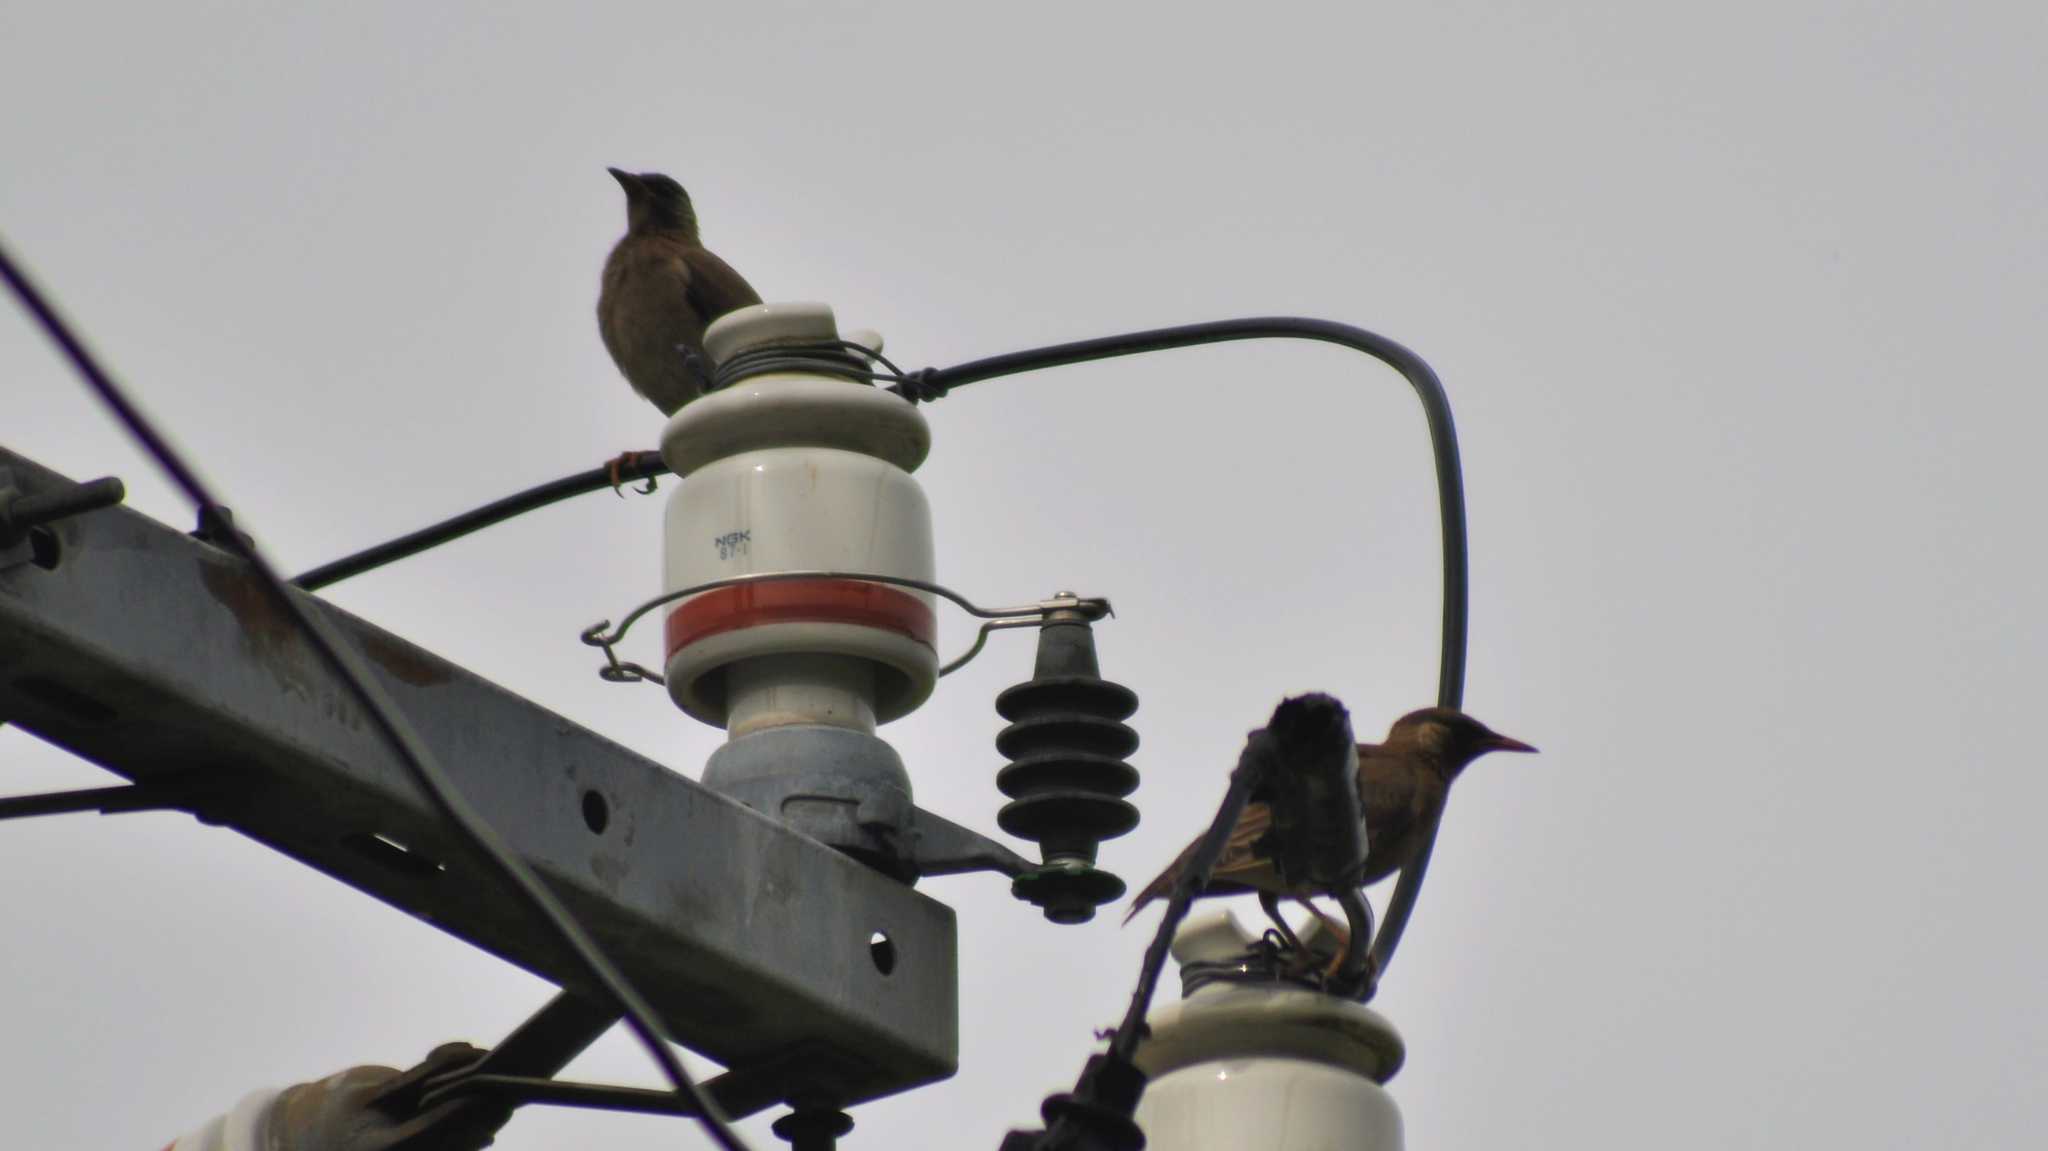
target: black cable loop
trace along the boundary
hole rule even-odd
[[[430,801],[558,935],[598,985],[616,1001],[627,1022],[676,1089],[676,1094],[698,1108],[698,1119],[725,1151],[749,1151],[711,1100],[691,1078],[670,1046],[652,1009],[538,877],[507,848],[487,822],[459,793],[399,708],[379,686],[358,653],[299,597],[248,539],[230,531],[219,542],[239,554],[272,597],[284,608],[367,714]],[[1,244],[0,274],[97,395],[193,502],[206,509],[221,506],[194,470],[132,402]]]
[[[1377,358],[1399,372],[1412,387],[1423,407],[1431,437],[1440,509],[1443,580],[1438,706],[1458,708],[1462,703],[1467,648],[1469,572],[1462,473],[1454,423],[1447,396],[1436,374],[1423,359],[1399,343],[1362,328],[1331,321],[1293,317],[1256,317],[1161,328],[1007,353],[921,374],[919,386],[944,391],[999,376],[1162,350],[1256,339],[1301,339],[1338,344]],[[1371,949],[1372,970],[1383,976],[1407,924],[1425,878],[1438,828],[1435,818],[1424,830],[1420,848],[1401,874]]]

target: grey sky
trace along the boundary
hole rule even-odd
[[[1380,1001],[1412,1049],[1395,1087],[1415,1147],[2022,1146],[2047,1122],[2039,713],[2044,266],[2042,10],[2038,5],[1433,5],[1422,15],[1276,6],[583,7],[13,5],[0,15],[0,228],[284,565],[296,569],[656,438],[660,418],[615,376],[592,322],[598,267],[623,218],[607,165],[669,171],[694,192],[708,241],[771,299],[823,299],[913,366],[1165,323],[1260,313],[1312,314],[1371,326],[1423,352],[1445,378],[1464,434],[1474,560],[1470,710],[1546,754],[1482,762],[1460,785],[1421,910]],[[978,600],[1008,602],[1070,586],[1117,602],[1100,639],[1106,673],[1139,691],[1143,826],[1105,855],[1128,880],[1143,881],[1211,810],[1242,738],[1286,691],[1332,690],[1371,732],[1432,692],[1438,595],[1427,445],[1413,398],[1392,374],[1330,348],[1240,345],[980,385],[932,408],[931,496],[942,579]],[[0,824],[0,900],[13,910],[1,961],[0,1092],[11,1146],[151,1149],[248,1091],[367,1061],[407,1064],[445,1038],[490,1042],[544,997],[539,982],[234,835],[155,815]],[[690,774],[721,736],[679,715],[659,691],[603,685],[576,631],[657,590],[661,503],[593,496],[334,590],[333,600]],[[1142,932],[1049,926],[985,876],[929,884],[961,911],[963,1068],[953,1081],[859,1109],[851,1147],[988,1147],[1070,1077],[1130,988]],[[13,309],[0,309],[1,442],[74,475],[122,475],[134,506],[176,523],[190,516]],[[927,807],[993,829],[993,692],[1029,673],[1029,643],[1012,636],[890,728]],[[683,1122],[532,1110],[502,1135],[507,1148],[701,1146]],[[0,731],[4,791],[92,785],[106,776],[17,732]],[[615,1034],[573,1069],[586,1077],[652,1083],[645,1055]]]

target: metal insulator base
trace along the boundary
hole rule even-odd
[[[754,732],[723,744],[708,758],[702,784],[901,880],[915,875],[902,859],[902,838],[912,819],[911,780],[898,755],[889,744],[870,733],[824,725],[787,725]]]

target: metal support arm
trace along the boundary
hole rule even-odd
[[[805,1081],[852,1103],[951,1075],[957,1060],[956,937],[952,910],[372,625],[322,603],[317,608],[360,649],[466,797],[555,892],[652,1003],[673,1038],[732,1067],[784,1064],[790,1084]],[[345,692],[236,557],[124,508],[52,522],[53,561],[0,569],[0,716],[139,784],[175,781],[204,797],[191,808],[573,991],[601,996],[557,939],[506,897],[463,839],[449,831]],[[70,481],[0,447],[0,465],[24,496],[69,489]],[[881,971],[869,942],[879,932],[891,942],[891,971]]]

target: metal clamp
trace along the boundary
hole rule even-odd
[[[948,675],[971,661],[984,649],[990,631],[1041,626],[1059,620],[1095,620],[1115,614],[1107,598],[1080,596],[1065,592],[1033,603],[985,609],[945,586],[909,577],[819,569],[744,574],[690,586],[649,599],[626,614],[614,630],[609,619],[598,621],[579,634],[583,643],[602,649],[608,663],[598,673],[605,681],[666,683],[664,676],[634,662],[621,660],[613,649],[639,619],[660,606],[706,592],[737,585],[815,579],[851,580],[904,587],[942,597],[983,621],[972,644],[964,653],[941,666],[939,676]]]

